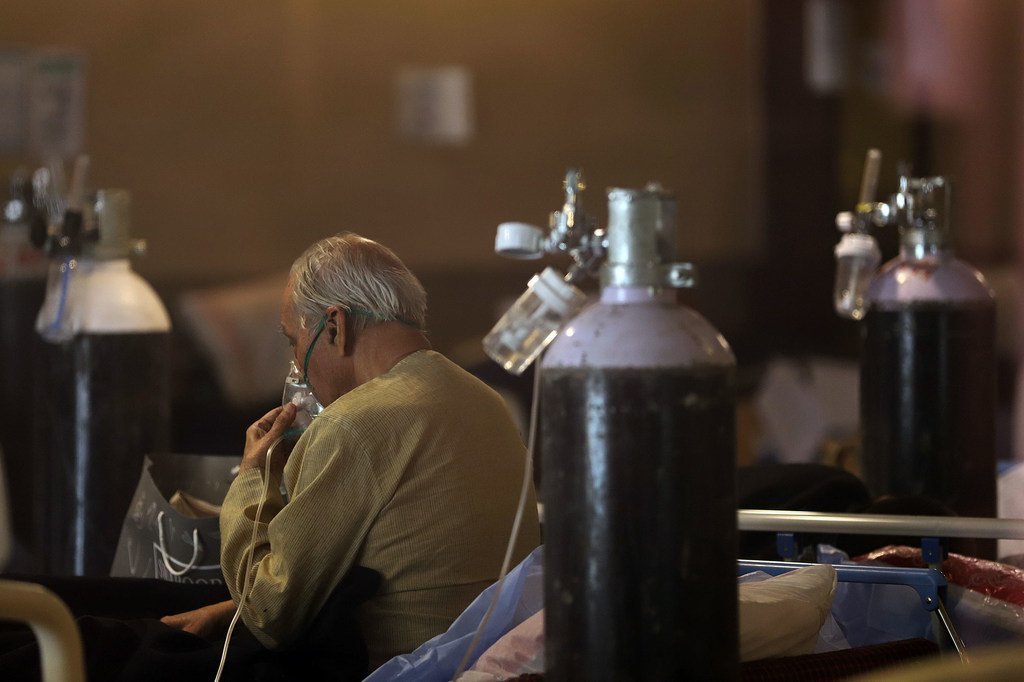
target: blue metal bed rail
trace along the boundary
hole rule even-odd
[[[921,600],[923,608],[937,616],[950,641],[963,662],[968,662],[965,644],[953,624],[944,604],[948,584],[942,573],[933,568],[904,568],[900,567],[830,564],[835,569],[838,581],[853,583],[903,585],[915,590]],[[761,570],[769,575],[776,576],[801,568],[818,564],[786,561],[738,560],[738,576]]]
[[[886,566],[876,566],[831,564],[836,571],[839,582],[878,584],[904,585],[915,590],[921,599],[922,605],[927,611],[934,611],[938,609],[947,588],[947,582],[942,573],[935,569],[927,568],[906,568]],[[800,568],[819,564],[780,561],[740,560],[738,564],[738,575],[759,571],[775,576]]]
[[[941,539],[953,537],[988,539],[1024,539],[1024,519],[1000,519],[963,517],[851,514],[774,510],[738,510],[738,530],[776,532],[779,555],[788,558],[797,556],[795,533],[831,533],[842,534],[916,536],[921,538],[922,558],[931,568],[908,568],[846,565],[833,565],[840,581],[849,582],[905,585],[915,590],[921,598],[923,606],[939,620],[962,661],[968,662],[965,647],[950,618],[945,606],[946,580],[936,567],[942,559]],[[812,565],[789,561],[780,562],[740,561],[740,574],[761,570],[772,575],[778,575],[802,566]]]

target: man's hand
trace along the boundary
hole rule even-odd
[[[247,429],[245,450],[240,465],[240,470],[255,468],[264,469],[268,449],[279,437],[283,435],[295,419],[296,407],[291,403],[270,411]],[[275,471],[281,471],[290,452],[289,444],[283,441],[274,450],[271,465]]]
[[[222,602],[202,607],[195,610],[163,617],[160,621],[167,625],[180,629],[208,640],[218,639],[225,634],[234,613],[236,605],[232,599]]]

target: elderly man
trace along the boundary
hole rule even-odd
[[[324,411],[301,436],[289,455],[267,450],[290,427],[296,411],[291,405],[273,410],[249,428],[239,474],[226,496],[221,515],[222,567],[234,601],[163,620],[198,634],[213,632],[239,603],[244,624],[267,649],[287,648],[305,631],[349,569],[364,567],[380,573],[380,589],[359,607],[358,617],[372,668],[444,631],[477,594],[496,578],[516,507],[525,460],[521,439],[499,395],[430,348],[425,332],[426,295],[420,283],[391,250],[375,242],[349,233],[319,240],[294,262],[281,305],[281,328]],[[540,542],[535,499],[531,489],[514,555],[517,562]],[[270,490],[257,523],[256,510],[268,485]],[[278,491],[283,478],[287,502]]]

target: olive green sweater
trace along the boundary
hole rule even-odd
[[[500,396],[438,353],[421,350],[401,360],[389,372],[354,389],[327,407],[298,441],[283,471],[288,503],[279,494],[280,481],[273,480],[258,523],[250,590],[241,613],[246,625],[267,648],[284,647],[309,624],[345,573],[356,564],[375,570],[383,576],[379,592],[361,607],[359,618],[374,668],[396,654],[410,651],[429,638],[444,631],[477,594],[497,577],[515,512],[525,460],[522,442]],[[241,472],[226,495],[221,514],[221,561],[225,579],[236,603],[241,596],[255,514],[265,484],[259,468]],[[532,486],[513,559],[518,562],[540,542],[535,500]]]

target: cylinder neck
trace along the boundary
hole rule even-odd
[[[894,216],[900,230],[901,256],[906,260],[933,259],[946,252],[952,211],[951,182],[942,176],[912,178],[905,174],[900,179],[900,189],[893,198]]]
[[[128,191],[119,189],[104,189],[98,191],[95,209],[97,216],[99,239],[90,249],[91,254],[96,260],[125,259],[131,251],[130,232],[131,212],[131,196]]]
[[[918,260],[935,259],[948,252],[945,235],[942,230],[931,228],[909,228],[901,231],[900,246],[900,253],[902,258],[909,261]]]
[[[602,285],[606,287],[661,287],[664,282],[663,265],[674,261],[676,246],[676,202],[674,196],[653,182],[642,190],[612,189],[608,190],[608,257],[601,274]]]

